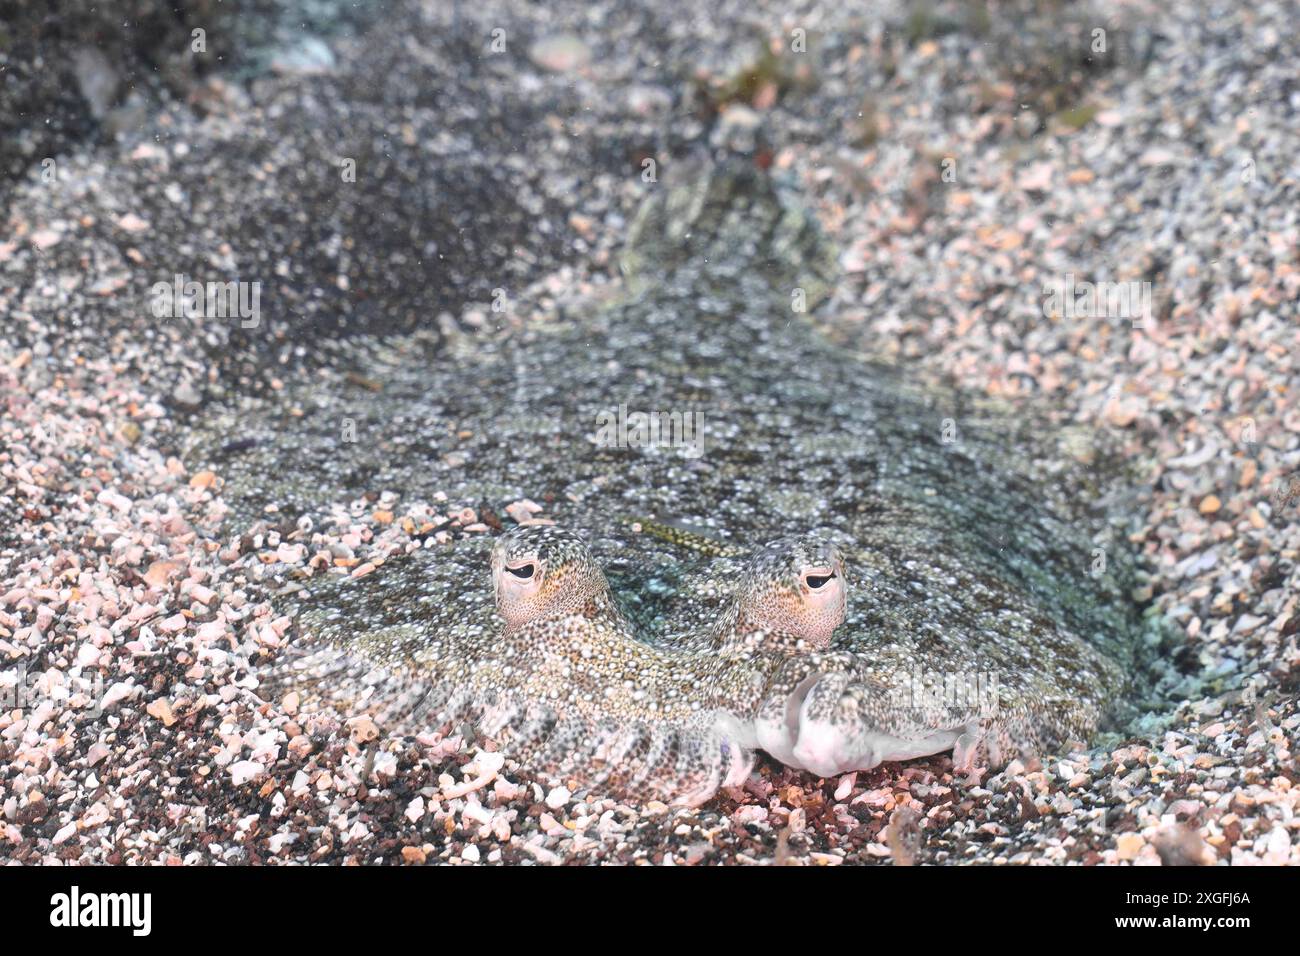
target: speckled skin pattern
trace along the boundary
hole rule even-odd
[[[390,732],[414,733],[430,725],[470,722],[482,737],[504,745],[535,768],[597,786],[690,803],[709,797],[720,785],[741,783],[752,764],[752,733],[744,718],[751,715],[779,658],[755,653],[734,660],[718,653],[679,651],[638,641],[612,599],[604,575],[579,536],[559,527],[519,527],[499,537],[490,554],[497,616],[489,628],[441,627],[439,638],[406,624],[341,643],[301,640],[277,661],[260,690],[271,699],[297,691],[306,710],[329,706],[345,714],[370,713]],[[333,615],[308,612],[304,619],[318,633],[330,633]]]
[[[423,355],[419,336],[358,353],[355,377],[286,388],[280,406],[239,408],[206,424],[212,441],[192,454],[220,466],[236,512],[252,520],[271,501],[285,514],[320,515],[331,503],[373,489],[495,511],[523,496],[546,504],[547,515],[585,538],[637,640],[686,651],[730,630],[719,614],[733,613],[750,549],[786,534],[812,535],[839,550],[852,586],[845,620],[826,647],[780,654],[751,716],[758,744],[790,764],[829,774],[908,752],[908,742],[935,752],[955,746],[958,758],[1004,757],[1018,741],[1039,745],[1090,734],[1123,697],[1137,641],[1139,618],[1126,596],[1135,581],[1122,534],[1099,515],[1119,470],[1098,442],[1086,463],[1031,438],[1032,425],[957,394],[911,387],[893,371],[826,343],[807,314],[791,309],[795,289],[812,308],[833,278],[834,255],[809,219],[753,167],[726,165],[656,186],[631,232],[622,281],[602,303],[586,303],[559,322],[508,322],[495,334],[454,342],[448,352]],[[358,582],[310,584],[298,600],[308,633],[363,657],[418,662],[433,675],[467,673],[498,646],[504,626],[485,578],[492,543],[488,535],[469,535],[388,563]],[[669,447],[604,447],[593,440],[596,416],[621,404],[644,411],[704,412],[703,455],[692,459]],[[716,682],[697,700],[691,690],[714,665],[697,652],[677,675],[690,706],[713,706]],[[638,518],[700,530],[719,547],[700,550],[634,524]],[[338,441],[343,420],[355,423],[356,442]],[[570,681],[531,685],[564,697]],[[247,437],[236,454],[221,451],[235,433]]]
[[[774,540],[746,557],[721,553],[718,543],[683,530],[655,527],[652,532],[683,547],[718,556],[681,582],[672,612],[644,622],[655,641],[677,647],[727,649],[739,657],[743,649],[779,652],[787,661],[773,670],[762,701],[744,715],[755,724],[754,742],[787,764],[827,775],[854,769],[868,769],[885,760],[923,756],[953,748],[957,766],[970,770],[977,762],[999,765],[1013,754],[1032,752],[1067,735],[1087,735],[1096,713],[1053,694],[1051,668],[1060,672],[1062,651],[1086,656],[1090,666],[1118,683],[1112,662],[1088,648],[1064,646],[1040,661],[1023,661],[1015,671],[1015,688],[1002,687],[1000,672],[920,666],[909,676],[902,660],[885,669],[872,663],[873,645],[858,642],[861,631],[851,628],[822,640],[823,618],[835,629],[844,621],[847,590],[839,591],[834,602],[807,614],[807,571],[831,570],[846,582],[849,578],[841,553],[832,542],[812,535]],[[823,652],[833,640],[834,653]]]
[[[674,529],[653,528],[666,539],[701,554],[717,555],[703,568],[682,578],[667,613],[636,618],[636,626],[645,639],[672,647],[717,649],[762,641],[764,647],[798,652],[828,648],[834,631],[844,622],[848,588],[843,555],[832,541],[814,536],[788,536],[774,540],[745,555],[702,536]],[[647,523],[640,523],[642,530],[650,530]]]

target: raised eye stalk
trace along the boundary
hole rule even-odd
[[[829,583],[833,579],[837,577],[833,570],[825,569],[818,569],[814,571],[806,572],[804,576],[804,582],[806,586],[813,590],[819,590]]]

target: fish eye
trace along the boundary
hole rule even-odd
[[[507,567],[506,569],[509,573],[522,580],[526,580],[532,577],[535,569],[534,565],[530,563],[517,568],[513,568]]]
[[[823,587],[836,576],[833,571],[829,574],[823,575],[809,575],[805,577],[805,581],[810,589],[817,590]]]

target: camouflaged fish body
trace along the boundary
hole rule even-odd
[[[1052,701],[1054,656],[1019,659],[1012,686],[999,684],[997,670],[979,671],[965,664],[943,667],[937,660],[908,668],[903,660],[882,666],[856,629],[840,629],[850,591],[846,583],[833,602],[806,614],[810,582],[833,585],[827,574],[849,579],[839,548],[823,537],[807,535],[778,539],[743,557],[719,556],[685,579],[676,595],[676,607],[657,624],[656,640],[681,648],[713,648],[739,656],[760,650],[774,653],[781,661],[768,663],[769,677],[761,703],[743,714],[754,735],[746,739],[789,765],[827,775],[953,750],[958,766],[970,767],[977,761],[998,765],[1017,753],[1036,752],[1046,743],[1087,735],[1092,730],[1090,711],[1067,700]],[[1089,655],[1099,672],[1114,667],[1098,652],[1066,642],[1072,655]],[[714,551],[694,536],[673,535],[674,543],[705,555]]]
[[[673,589],[671,605],[658,614],[636,616],[635,625],[642,638],[665,646],[700,650],[744,643],[801,650],[827,646],[833,629],[842,621],[847,587],[845,567],[839,548],[829,539],[811,535],[788,535],[749,551],[716,542],[704,536],[676,529],[666,533],[662,524],[650,532],[704,560],[698,566],[682,574]],[[804,574],[824,571],[836,580],[837,599],[823,608],[804,608],[798,599],[799,590],[808,591]],[[647,525],[638,523],[644,533]]]
[[[983,712],[994,707],[1010,727],[992,736],[1048,742],[1090,735],[1123,693],[1139,622],[1126,596],[1135,581],[1122,533],[1103,517],[1100,502],[1116,476],[1100,444],[1087,467],[1033,435],[1033,423],[952,392],[910,385],[898,370],[864,361],[822,337],[808,315],[834,279],[834,255],[808,215],[779,196],[772,180],[749,165],[723,164],[679,188],[668,170],[634,224],[620,292],[603,305],[511,332],[450,342],[427,354],[419,337],[356,353],[357,376],[383,384],[382,395],[335,380],[289,381],[279,397],[244,404],[210,421],[211,450],[190,455],[219,468],[235,515],[259,516],[271,501],[285,514],[323,515],[334,502],[370,490],[395,490],[405,499],[493,509],[524,496],[547,503],[547,514],[586,539],[638,641],[682,653],[717,644],[669,622],[683,593],[701,618],[732,605],[753,547],[793,532],[816,532],[839,547],[854,583],[847,613],[828,648],[737,663],[743,654],[687,655],[669,665],[677,692],[701,711],[717,705],[719,680],[750,688],[755,668],[765,687],[755,699],[730,700],[741,729],[769,725],[797,741],[801,723],[822,769],[892,751],[892,743],[1003,725]],[[501,658],[495,643],[504,625],[484,584],[491,543],[470,537],[398,559],[348,585],[312,585],[301,618],[320,637],[403,676],[371,686],[370,705],[451,681]],[[621,406],[647,412],[703,413],[698,456],[672,442],[613,444],[599,438],[597,417]],[[725,554],[697,553],[620,521],[627,514],[679,521],[722,543]],[[565,700],[562,673],[508,689],[577,721]],[[952,703],[954,689],[984,688],[978,707]],[[250,438],[236,455],[217,456],[234,428]],[[339,443],[339,422],[355,423],[356,442]],[[592,670],[588,693],[617,678]],[[543,666],[521,648],[515,660]]]
[[[690,803],[722,786],[742,782],[752,762],[753,716],[780,658],[774,654],[694,652],[653,645],[637,639],[614,603],[603,574],[580,537],[562,528],[520,527],[498,539],[491,552],[492,579],[481,569],[482,591],[496,594],[491,624],[484,628],[447,614],[438,624],[439,640],[422,637],[425,621],[413,627],[407,610],[425,603],[405,588],[412,563],[394,565],[385,609],[370,608],[369,619],[387,618],[383,627],[339,641],[332,612],[305,611],[300,618],[306,632],[268,673],[261,692],[272,699],[296,691],[305,710],[330,707],[346,715],[370,714],[391,734],[408,734],[452,723],[501,746],[539,771],[620,792]],[[356,581],[329,582],[312,599],[323,604],[346,605]],[[520,590],[536,581],[543,582],[521,597]]]

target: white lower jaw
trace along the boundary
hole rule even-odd
[[[756,744],[783,764],[798,769],[807,769],[797,758],[794,749],[799,737],[801,721],[800,714],[806,696],[822,675],[814,674],[803,681],[786,700],[780,713],[769,716],[761,716],[754,722]]]
[[[791,750],[795,762],[791,765],[828,777],[859,770],[871,770],[883,762],[903,761],[929,756],[951,750],[966,729],[962,727],[938,731],[918,738],[902,738],[882,732],[859,732],[847,734],[831,725],[805,722],[801,725],[798,738]]]
[[[768,721],[759,719],[755,726],[756,744],[781,763],[796,769],[807,769],[796,759],[794,751],[795,737],[783,721]]]

